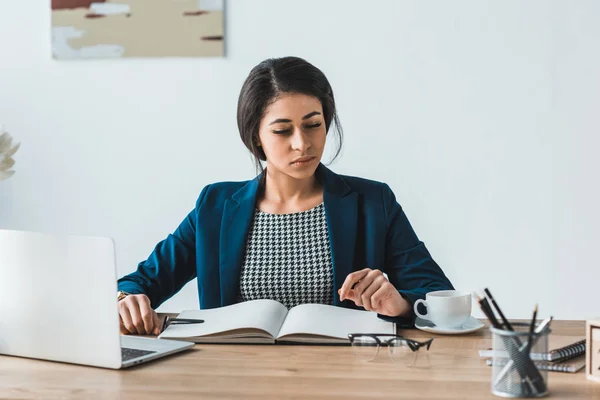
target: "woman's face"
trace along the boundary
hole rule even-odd
[[[281,173],[296,179],[305,179],[312,176],[320,162],[324,150],[326,139],[326,129],[322,106],[317,98],[302,94],[283,94],[276,99],[267,109],[259,127],[259,142],[266,156],[267,170],[271,173]]]

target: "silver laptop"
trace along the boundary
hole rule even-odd
[[[0,230],[0,354],[118,369],[130,366],[191,348],[194,343],[120,335],[118,314],[115,253],[114,242],[108,238],[52,235],[20,231]]]

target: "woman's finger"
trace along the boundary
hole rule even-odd
[[[358,271],[352,273],[347,276],[342,286],[338,291],[341,300],[352,297],[349,294],[349,292],[355,283],[359,281],[367,275],[371,269],[365,267],[365,269]]]
[[[138,334],[146,334],[144,326],[144,322],[142,318],[141,313],[138,302],[136,298],[137,296],[130,295],[122,301],[128,302],[130,315],[132,322],[136,329]]]
[[[154,311],[153,310],[154,329],[153,334],[155,335],[159,335],[162,327],[162,323],[159,318],[157,313]]]
[[[372,297],[387,281],[382,275],[378,275],[366,289],[362,292],[361,297],[361,301],[365,309],[369,311],[374,311],[377,307],[373,301]]]
[[[119,314],[121,318],[123,326],[124,326],[128,333],[137,334],[137,330],[134,325],[132,321],[131,315],[129,310],[127,302],[126,303],[127,298],[120,301],[119,304]]]
[[[148,298],[144,296],[144,298],[136,299],[139,307],[140,313],[144,328],[144,334],[151,334],[155,330],[155,326],[154,312],[151,307]]]
[[[378,312],[382,310],[382,306],[384,301],[390,297],[389,292],[389,288],[387,287],[387,283],[382,284],[376,292],[371,295],[371,303],[374,311]]]
[[[125,335],[129,334],[129,332],[125,326],[123,322],[123,320],[120,314],[119,315],[119,324],[120,334]]]
[[[363,293],[372,283],[375,279],[382,275],[381,271],[376,269],[377,270],[370,270],[365,277],[360,280],[353,288],[354,292],[353,296],[355,300],[360,300]],[[362,300],[360,304],[357,305],[362,305]]]

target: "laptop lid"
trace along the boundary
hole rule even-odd
[[[118,312],[116,298],[117,286],[114,242],[109,238],[57,235],[18,231],[0,230],[0,354],[19,356],[118,369],[121,365],[121,356]]]

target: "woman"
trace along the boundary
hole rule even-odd
[[[412,304],[428,292],[454,288],[417,237],[390,188],[385,184],[354,177],[337,175],[320,163],[328,132],[334,123],[341,143],[341,132],[332,89],[327,79],[319,69],[300,58],[286,57],[263,61],[251,71],[242,88],[238,103],[237,120],[242,141],[254,156],[258,167],[266,166],[255,180],[243,182],[224,182],[212,184],[203,189],[194,209],[173,233],[157,245],[150,257],[139,265],[137,271],[118,280],[121,333],[159,334],[160,323],[154,309],[177,292],[189,281],[197,277],[200,309],[226,306],[240,301],[267,298],[279,301],[288,307],[303,303],[317,303],[360,308],[376,312],[383,318],[407,327],[414,323]]]

